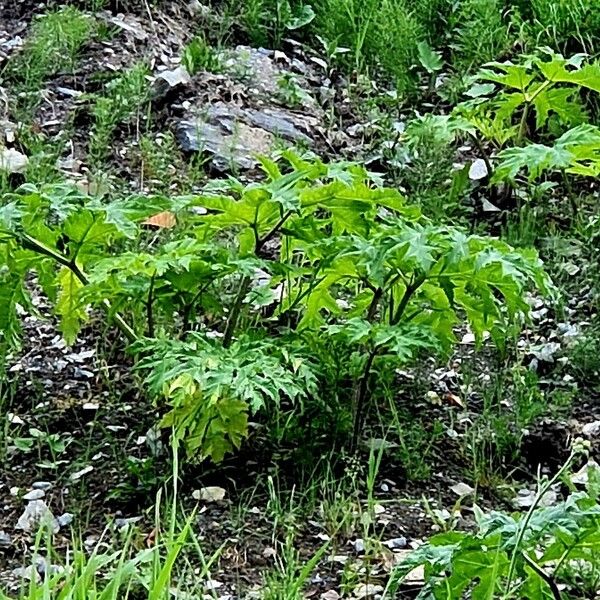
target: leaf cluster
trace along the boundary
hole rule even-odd
[[[435,226],[395,190],[381,186],[377,178],[355,163],[328,164],[287,151],[277,160],[262,158],[264,181],[245,185],[233,178],[210,183],[200,195],[180,197],[131,198],[110,202],[90,198],[67,186],[25,187],[5,197],[0,213],[2,331],[6,342],[16,343],[19,331],[18,306],[28,305],[31,272],[53,304],[67,342],[71,343],[94,307],[103,308],[128,337],[153,394],[165,398],[170,410],[164,420],[185,443],[189,453],[218,460],[238,446],[247,432],[247,415],[283,406],[298,407],[317,395],[325,364],[335,362],[310,352],[307,338],[333,339],[358,359],[359,370],[351,376],[367,382],[381,359],[401,365],[414,360],[422,353],[448,353],[455,341],[453,328],[466,321],[480,341],[488,332],[499,345],[529,311],[523,295],[531,286],[547,292],[549,285],[535,251],[516,251],[498,240],[468,235],[458,228]],[[143,223],[147,216],[167,213],[175,225],[152,234]]]

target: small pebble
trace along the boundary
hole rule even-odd
[[[32,488],[36,490],[43,490],[45,491],[51,488],[52,488],[52,483],[44,481],[38,481],[40,482],[35,482],[32,484]]]
[[[45,493],[43,489],[34,489],[29,492],[23,496],[23,499],[27,501],[39,500],[45,497]]]
[[[57,518],[56,520],[58,524],[61,528],[69,525],[73,522],[74,516],[73,514],[67,512]]]
[[[384,545],[391,549],[401,549],[407,547],[407,539],[402,536],[400,537],[391,539],[384,542]]]

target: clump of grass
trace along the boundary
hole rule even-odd
[[[141,184],[150,190],[160,192],[175,191],[179,193],[190,193],[205,177],[205,171],[204,167],[206,160],[201,154],[195,155],[186,160],[177,144],[175,137],[170,131],[156,135],[145,134],[140,140],[139,145],[142,177]]]
[[[9,63],[7,70],[8,77],[21,95],[23,108],[31,110],[39,101],[37,92],[48,78],[59,71],[73,71],[81,48],[94,33],[96,26],[95,19],[72,6],[66,6],[54,11],[48,12],[33,22],[30,33],[21,52]]]
[[[367,69],[380,70],[385,76],[393,81],[402,93],[414,87],[415,81],[412,69],[418,62],[418,43],[426,37],[426,30],[409,3],[402,0],[366,0],[362,2],[355,0],[326,0],[316,6],[315,31],[329,42],[334,41],[339,46],[349,48],[354,67],[359,73]]]
[[[465,2],[461,2],[451,16],[449,25],[452,32],[453,64],[458,71],[469,70],[480,66],[485,63],[499,58],[510,48],[512,41],[506,15],[503,14],[504,3],[499,0],[466,0]]]
[[[182,63],[191,76],[201,71],[216,72],[221,71],[221,62],[217,52],[204,35],[197,35],[191,42],[187,44],[183,51],[182,58]]]
[[[531,0],[523,4],[521,10],[525,21],[536,45],[550,45],[558,51],[567,54],[582,50],[592,53],[599,40],[600,34],[600,4],[595,0]]]
[[[113,134],[116,127],[127,118],[138,111],[148,96],[148,85],[146,79],[148,72],[147,68],[143,63],[138,63],[107,84],[105,95],[97,97],[92,113],[94,124],[92,128],[89,149],[90,164],[96,168],[101,165],[108,155]]]

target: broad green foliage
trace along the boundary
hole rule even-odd
[[[73,342],[91,307],[103,307],[128,338],[154,396],[163,396],[171,407],[162,424],[170,425],[192,455],[220,460],[246,437],[248,416],[286,406],[298,411],[317,394],[326,357],[314,356],[306,337],[325,336],[336,340],[353,358],[356,389],[344,403],[353,405],[356,427],[365,412],[372,371],[381,359],[404,365],[423,352],[449,352],[455,340],[453,328],[466,319],[479,340],[488,331],[499,345],[529,311],[523,295],[531,286],[546,292],[548,284],[534,251],[515,251],[498,240],[467,235],[458,228],[435,226],[395,190],[379,186],[367,170],[352,164],[326,164],[285,151],[281,160],[262,159],[265,181],[244,186],[234,179],[210,183],[201,195],[175,198],[134,198],[106,204],[63,186],[38,189],[28,185],[5,198],[0,214],[0,246],[2,253],[2,311],[5,342],[15,343],[18,333],[17,304],[27,303],[29,273],[35,272],[40,286],[53,301],[66,341]],[[178,225],[147,244],[141,223],[147,216],[168,210]]]
[[[538,506],[544,490],[549,490],[548,484],[541,489],[533,506],[525,515],[511,515],[495,511],[484,513],[476,507],[475,513],[478,529],[473,533],[453,532],[436,535],[412,553],[392,574],[385,597],[394,598],[403,579],[417,566],[424,565],[426,583],[417,597],[421,599],[459,600],[463,598],[527,598],[533,600],[561,598],[558,585],[573,572],[579,573],[578,586],[585,580],[586,572],[596,570],[600,551],[600,507],[597,502],[598,470],[591,468],[589,492],[574,492],[564,501],[549,507]]]
[[[247,425],[248,413],[254,414],[270,406],[277,406],[283,396],[293,403],[306,401],[317,392],[316,365],[311,363],[309,357],[301,355],[282,339],[278,345],[266,339],[258,340],[246,339],[234,342],[229,348],[224,348],[219,341],[199,334],[191,334],[185,341],[157,340],[141,341],[137,349],[145,355],[138,368],[149,372],[148,383],[153,391],[168,398],[173,408],[164,418],[163,425],[172,426],[178,438],[184,440],[188,453],[220,461],[226,453],[240,446],[242,439],[248,435]]]
[[[473,99],[464,103],[457,108],[457,114],[465,118],[487,139],[501,147],[510,143],[520,144],[526,139],[532,139],[546,131],[556,134],[586,122],[587,114],[579,92],[584,89],[600,92],[600,64],[586,60],[586,55],[579,54],[566,58],[547,49],[542,56],[528,56],[518,63],[508,61],[491,63],[479,72],[476,82],[468,93]]]
[[[600,173],[600,131],[597,127],[590,125],[581,125],[567,131],[550,146],[539,144],[530,144],[522,147],[508,148],[501,151],[497,157],[499,162],[494,172],[494,181],[514,180],[520,172],[526,171],[529,180],[534,180],[549,171],[558,171],[575,175],[597,178]]]

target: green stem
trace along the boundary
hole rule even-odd
[[[280,219],[270,231],[262,238],[257,237],[256,241],[255,252],[258,255],[266,243],[272,239],[279,231],[284,224],[287,219],[293,214],[293,211],[288,211],[284,213]]]
[[[27,234],[17,234],[16,238],[21,241],[22,245],[26,248],[48,257],[54,260],[59,264],[69,269],[83,285],[89,285],[89,280],[85,274],[76,263],[42,242]],[[132,328],[123,318],[120,314],[114,312],[112,318],[119,329],[130,343],[137,341],[138,337]],[[111,305],[108,299],[104,299],[103,303],[108,313],[111,309]]]
[[[527,120],[531,106],[532,106],[534,101],[537,97],[539,95],[548,88],[553,86],[553,82],[549,81],[545,81],[527,101],[527,103],[524,108],[519,127],[519,131],[517,141],[517,145],[521,145],[524,139],[527,128]]]
[[[552,577],[548,574],[524,552],[521,553],[525,561],[534,572],[542,579],[546,582],[549,587],[552,594],[555,600],[561,600],[562,598],[560,591],[556,583]]]
[[[379,349],[372,349],[368,355],[361,375],[354,390],[353,397],[353,431],[351,440],[350,451],[354,452],[357,446],[361,428],[364,420],[367,396],[369,389],[369,383],[371,376],[371,372],[374,361],[379,353]]]
[[[398,324],[403,315],[406,308],[412,296],[425,281],[426,277],[424,276],[418,276],[415,280],[408,284],[406,288],[403,296],[393,317],[391,324],[394,325]]]
[[[572,452],[569,457],[555,476],[544,485],[540,486],[537,494],[530,508],[521,522],[513,550],[509,567],[505,589],[504,598],[506,599],[510,598],[511,586],[516,566],[517,558],[519,556],[524,537],[533,514],[541,502],[543,497],[562,476],[572,463],[576,453]]]
[[[240,314],[244,298],[247,294],[250,288],[251,282],[251,278],[248,276],[244,276],[240,283],[240,286],[227,320],[226,326],[223,339],[223,347],[226,348],[230,347]]]
[[[562,172],[563,177],[567,191],[567,193],[574,219],[578,216],[578,209],[570,179],[564,168]]]
[[[156,273],[155,271],[151,277],[150,282],[146,304],[147,326],[148,337],[154,337],[154,317],[153,312],[154,294]]]

